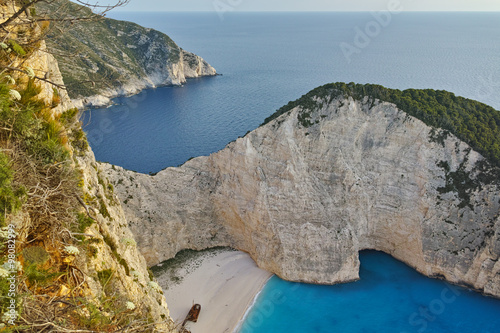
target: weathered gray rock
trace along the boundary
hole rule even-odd
[[[93,246],[97,249],[95,257],[87,256],[83,259],[85,264],[84,270],[87,276],[86,281],[91,290],[92,296],[97,298],[102,295],[103,289],[97,278],[100,271],[109,270],[114,271],[113,278],[110,283],[114,292],[124,300],[132,302],[145,317],[150,317],[155,324],[155,331],[162,332],[176,332],[173,322],[169,315],[169,310],[163,292],[158,291],[151,287],[152,281],[147,268],[146,262],[136,245],[133,235],[127,225],[127,220],[120,204],[106,178],[99,172],[93,152],[89,149],[84,154],[75,157],[80,168],[87,200],[91,202],[90,207],[97,202],[100,211],[90,208],[92,214],[97,222],[86,230],[86,234],[101,242]]]
[[[171,257],[183,248],[199,249],[219,245],[231,246],[250,253],[259,266],[288,280],[330,284],[358,279],[359,264],[358,251],[365,249],[374,249],[386,252],[429,276],[444,278],[451,282],[472,287],[491,295],[500,296],[500,196],[498,186],[489,184],[463,191],[444,189],[457,170],[475,180],[485,159],[451,134],[442,144],[432,139],[431,128],[388,103],[340,97],[309,113],[311,126],[305,127],[298,117],[302,109],[298,107],[230,144],[224,149],[207,157],[196,158],[177,168],[168,168],[153,176],[143,175],[105,164],[100,166],[114,184],[139,247],[150,266]]]

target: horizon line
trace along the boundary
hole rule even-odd
[[[386,9],[377,9],[373,10],[238,10],[228,11],[225,13],[268,13],[272,12],[277,13],[330,13],[369,12],[374,12],[388,10]],[[122,8],[116,8],[111,12],[140,12],[147,13],[145,12],[156,13],[160,12],[181,13],[205,13],[218,12],[215,10],[161,10],[157,11],[139,10],[127,10],[126,7]],[[438,13],[500,13],[500,9],[498,10],[402,10],[401,12],[422,12],[429,13],[431,12]]]

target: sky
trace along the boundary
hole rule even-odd
[[[234,11],[363,11],[386,10],[391,6],[396,6],[406,11],[500,11],[500,0],[130,0],[130,4],[115,10],[128,11]]]

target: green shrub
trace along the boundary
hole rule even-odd
[[[71,144],[75,150],[76,154],[80,155],[78,156],[83,156],[89,145],[85,134],[81,127],[77,127],[79,128],[73,129],[72,136]]]
[[[20,209],[26,196],[26,189],[22,186],[15,188],[12,184],[13,176],[14,172],[11,167],[9,158],[2,152],[0,152],[0,227],[5,227],[5,215],[8,214],[14,213]]]
[[[100,206],[99,211],[102,216],[106,218],[111,218],[111,216],[108,211],[105,203],[103,199],[101,197],[99,200],[99,204]]]
[[[121,264],[124,268],[127,275],[130,275],[130,269],[126,260],[122,258],[120,254],[118,252],[118,248],[116,244],[111,238],[108,234],[103,234],[103,238],[105,243],[109,246],[111,250],[113,255],[119,264]]]
[[[379,85],[347,83],[332,83],[317,88],[307,93],[297,100],[290,102],[278,110],[264,121],[263,125],[296,107],[301,106],[300,118],[303,124],[308,125],[306,114],[310,111],[314,111],[323,106],[324,102],[328,102],[340,96],[361,100],[365,97],[370,97],[372,104],[376,99],[396,104],[401,110],[421,120],[429,126],[446,130],[452,133],[480,153],[495,165],[500,166],[500,112],[489,106],[476,101],[456,96],[452,93],[444,91],[427,89],[426,90],[412,89],[404,90],[390,89]],[[443,137],[437,137],[432,139],[440,141]]]
[[[44,287],[48,286],[52,282],[57,278],[66,273],[61,272],[57,272],[52,269],[42,269],[40,265],[34,263],[28,265],[25,269],[25,275],[28,282],[32,285],[36,284],[37,286]]]
[[[103,314],[100,308],[91,302],[89,302],[82,298],[82,302],[83,302],[87,311],[83,312],[78,312],[78,320],[80,325],[88,329],[103,331],[109,331],[106,329],[112,322],[111,318]]]
[[[61,97],[58,90],[54,86],[53,91],[53,95],[51,103],[51,107],[54,108],[60,104],[61,102]]]
[[[112,275],[114,274],[113,270],[109,269],[105,269],[107,270],[98,271],[97,273],[98,275],[98,279],[103,289],[105,289],[105,288],[111,279]]]
[[[71,109],[70,109],[61,114],[60,119],[61,123],[65,124],[63,125],[68,125],[74,123],[72,122],[76,122],[76,118],[79,113],[79,111],[77,108],[73,108]]]
[[[84,233],[86,229],[95,223],[95,221],[84,213],[78,213],[77,216],[77,232],[82,233]]]
[[[94,220],[84,213],[80,212],[76,214],[76,221],[70,225],[71,232],[76,233],[85,233],[86,229],[88,228],[95,223],[95,220]],[[83,235],[75,235],[74,237],[79,240],[83,242],[83,244],[87,244],[93,242],[93,238],[89,239],[88,239]]]
[[[24,56],[27,54],[25,50],[15,41],[13,40],[9,40],[8,43],[13,51],[18,55],[20,56]]]
[[[42,247],[38,246],[34,246],[26,248],[22,250],[22,252],[25,262],[29,264],[35,264],[42,265],[46,263],[50,257],[49,253]]]
[[[36,109],[40,110],[46,105],[41,101],[37,97],[42,90],[40,86],[36,84],[34,79],[29,79],[24,89],[20,91],[21,99],[19,103],[26,107],[29,106],[35,107]]]
[[[18,103],[13,103],[9,95],[9,88],[4,84],[0,84],[0,126],[7,129],[11,127],[11,131],[2,131],[1,133],[4,138],[15,139],[24,146],[28,154],[45,163],[52,163],[64,161],[69,157],[69,153],[64,146],[62,133],[63,129],[58,120],[52,118],[50,111],[37,97],[41,90],[40,87],[35,84],[34,80],[29,80],[25,89],[20,91],[21,99]]]

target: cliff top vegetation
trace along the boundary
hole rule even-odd
[[[356,100],[361,100],[365,97],[369,97],[373,103],[377,99],[381,101],[393,103],[401,110],[435,128],[439,128],[453,134],[461,140],[465,142],[496,166],[500,166],[500,112],[489,106],[477,101],[457,96],[453,93],[441,90],[423,89],[412,89],[402,90],[386,88],[380,85],[368,84],[342,83],[338,82],[321,86],[312,90],[298,99],[290,102],[265,119],[263,125],[284,114],[296,107],[300,107],[305,113],[322,107],[324,102],[328,103],[338,97],[351,97]]]
[[[181,54],[181,48],[168,36],[156,30],[145,28],[135,23],[99,17],[99,19],[85,20],[65,28],[65,33],[61,34],[56,30],[52,30],[48,33],[47,44],[48,49],[56,58],[71,98],[78,98],[101,94],[104,90],[122,87],[132,79],[139,79],[155,73],[160,68],[167,65],[166,60],[171,63],[175,63],[179,61]],[[72,11],[81,13],[86,17],[93,17],[90,8],[65,0],[55,0],[49,3],[42,2],[36,6],[41,11],[56,12],[61,6],[65,6]]]

